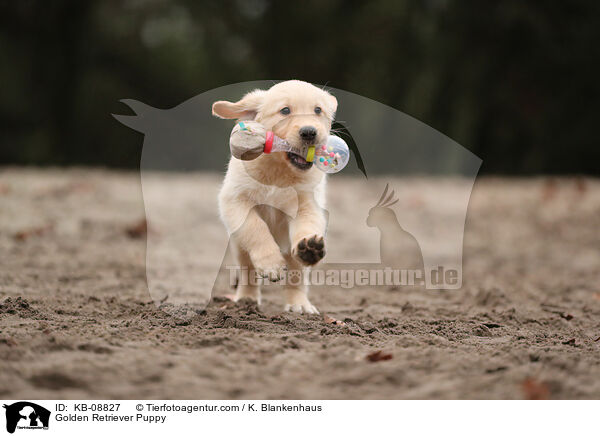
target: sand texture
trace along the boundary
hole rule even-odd
[[[145,282],[146,238],[165,233],[150,224],[147,233],[139,173],[81,169],[49,170],[4,168],[0,175],[0,396],[6,398],[34,398],[311,399],[600,399],[600,182],[592,179],[516,179],[482,178],[477,181],[470,202],[464,242],[464,282],[461,290],[443,291],[391,286],[313,289],[311,299],[322,315],[283,314],[283,299],[277,286],[267,287],[260,308],[250,301],[235,304],[223,296],[232,290],[218,284],[209,306],[177,317],[155,306]],[[421,179],[416,181],[392,179],[401,205],[415,214],[415,222],[427,222],[427,192],[436,192],[450,200],[461,180]],[[217,174],[148,175],[169,196],[176,186],[213,198],[222,179]],[[197,284],[200,294],[210,295],[215,277],[210,269],[196,268],[179,254],[165,251],[163,283],[167,290],[179,280],[168,273],[178,267],[190,269],[184,281]],[[221,261],[222,248],[210,252],[224,232],[208,202],[205,210],[197,210],[216,239],[212,241],[189,232],[188,244],[206,247],[201,253]],[[362,186],[358,181],[333,176],[329,187],[337,205],[351,204]],[[353,252],[359,243],[349,226],[339,224],[331,236],[336,243],[331,255]],[[337,223],[364,221],[367,216],[353,216],[354,207],[347,207]],[[166,292],[165,309],[174,301]]]

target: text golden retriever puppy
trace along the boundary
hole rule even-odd
[[[298,270],[318,263],[325,254],[325,244],[326,218],[324,214],[326,181],[324,173],[313,167],[312,163],[295,154],[279,152],[270,154],[264,154],[254,160],[246,161],[231,158],[219,198],[220,214],[227,228],[240,265],[252,274],[256,273],[273,281],[282,279],[286,270]],[[337,107],[337,100],[329,93],[303,81],[292,80],[276,84],[268,90],[254,90],[237,102],[217,101],[212,106],[213,114],[221,118],[258,121],[278,136],[295,145],[317,145],[326,143]],[[285,310],[303,313],[319,313],[308,299],[308,288],[301,283],[293,284],[285,283]],[[250,297],[260,302],[260,288],[252,281],[241,280],[237,288],[236,299]]]

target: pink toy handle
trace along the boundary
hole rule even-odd
[[[271,152],[274,140],[274,135],[273,131],[267,131],[266,134],[266,139],[265,143],[264,152],[265,153],[267,154]]]

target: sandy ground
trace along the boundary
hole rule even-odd
[[[13,399],[34,398],[317,399],[510,399],[533,398],[569,399],[600,398],[600,181],[546,178],[524,180],[478,179],[471,199],[464,244],[464,287],[457,291],[426,291],[414,288],[383,287],[314,289],[310,299],[324,313],[344,322],[345,326],[327,323],[322,316],[281,313],[282,300],[275,286],[266,290],[261,308],[248,301],[236,305],[222,296],[216,296],[207,308],[188,319],[173,317],[153,304],[146,285],[145,266],[146,237],[143,226],[136,227],[145,216],[139,174],[96,170],[44,170],[2,169],[0,175],[0,396]],[[215,175],[161,177],[161,184],[192,184],[199,177],[209,193],[216,192],[220,178]],[[344,197],[344,178],[332,178],[331,185],[341,202],[352,200]],[[442,180],[420,181],[436,191],[452,188]],[[366,357],[379,350],[385,359],[372,362]]]

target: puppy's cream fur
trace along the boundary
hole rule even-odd
[[[299,270],[310,265],[299,254],[308,239],[315,237],[317,241],[324,237],[326,229],[326,218],[324,214],[326,175],[313,166],[306,170],[299,169],[291,163],[286,153],[279,153],[264,154],[252,161],[242,161],[232,157],[219,196],[220,213],[230,235],[240,266],[274,281],[281,280],[286,270]],[[237,102],[218,101],[213,104],[213,114],[221,118],[258,121],[277,135],[293,143],[302,142],[299,132],[301,127],[312,126],[317,130],[316,145],[325,143],[337,108],[337,100],[331,94],[306,82],[294,80],[276,84],[268,90],[254,90]],[[306,313],[318,313],[317,309],[309,302],[307,287],[301,284],[294,285],[287,283],[285,287],[285,310]],[[237,287],[236,298],[250,297],[260,302],[260,287],[242,282]],[[285,115],[280,112],[283,107],[290,108],[290,115]],[[314,113],[317,107],[321,109],[321,114]]]

